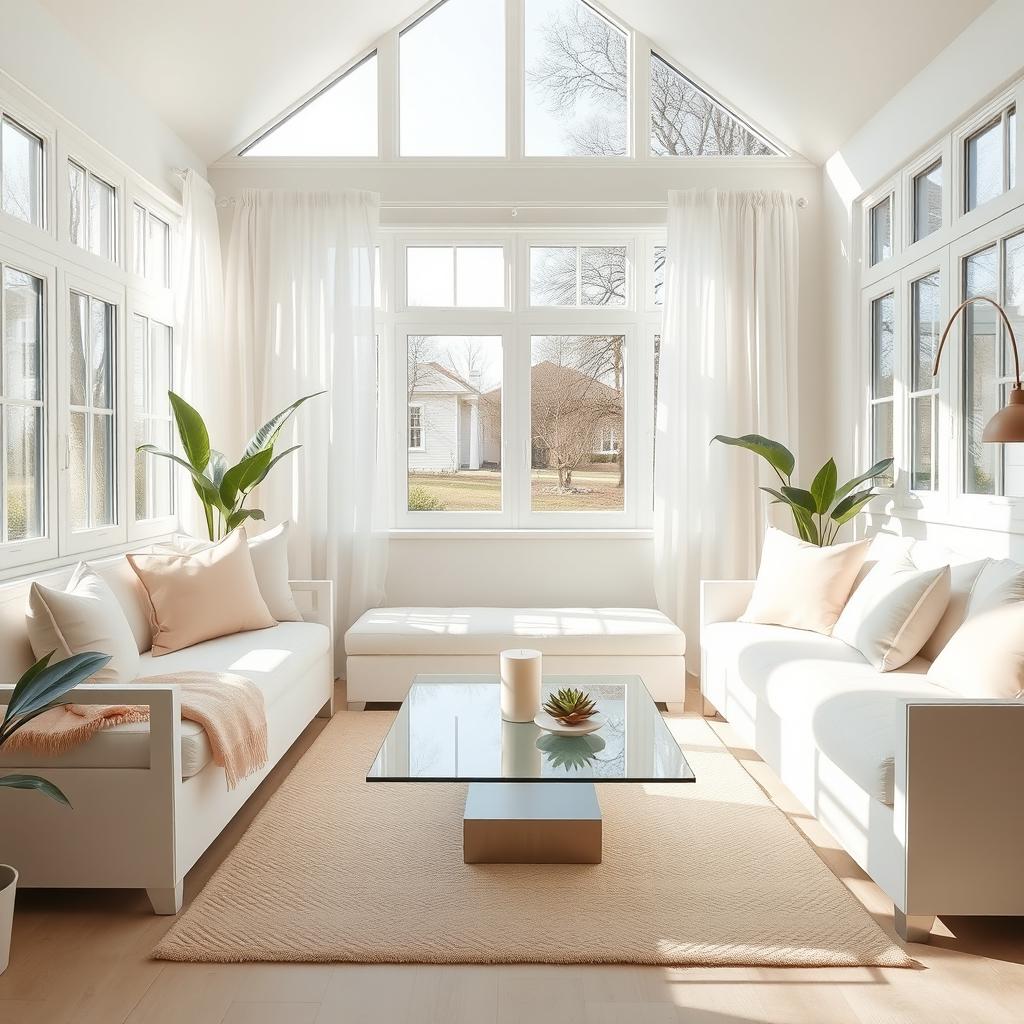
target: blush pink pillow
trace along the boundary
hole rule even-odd
[[[277,625],[260,593],[244,531],[239,529],[217,544],[193,554],[130,554],[126,557],[146,591],[150,602],[153,637],[152,656],[157,657],[216,637]]]

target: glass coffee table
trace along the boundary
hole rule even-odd
[[[594,783],[632,782],[694,783],[694,774],[639,676],[576,676],[544,677],[543,694],[568,685],[584,689],[595,699],[607,722],[597,731],[585,736],[562,737],[544,731],[532,723],[504,723],[500,711],[500,686],[497,675],[417,675],[367,775],[367,782],[469,782],[462,827],[465,863],[600,863],[602,854],[602,819]]]

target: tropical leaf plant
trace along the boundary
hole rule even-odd
[[[62,699],[64,695],[104,667],[111,659],[108,655],[92,652],[77,654],[53,665],[48,664],[54,652],[49,652],[25,672],[12,691],[0,728],[0,748],[4,745],[18,730],[48,710],[69,703]],[[0,787],[39,791],[60,803],[70,806],[70,802],[63,792],[51,782],[38,776],[15,773],[0,777]]]
[[[780,487],[761,487],[778,503],[788,505],[801,540],[821,546],[833,544],[842,526],[854,518],[875,494],[872,481],[886,472],[892,466],[893,458],[881,459],[867,470],[839,486],[836,462],[831,458],[822,466],[807,489],[793,485],[792,476],[795,471],[795,457],[784,445],[756,433],[735,437],[717,435],[711,440],[751,451],[766,461],[779,478]]]
[[[172,390],[168,394],[184,458],[149,443],[138,446],[137,452],[170,460],[184,469],[189,475],[203,508],[209,540],[220,540],[249,519],[262,520],[266,517],[261,509],[245,507],[250,493],[263,481],[276,464],[302,446],[296,444],[275,455],[275,445],[287,421],[303,403],[325,392],[320,391],[300,398],[276,414],[254,433],[246,445],[241,458],[236,464],[230,465],[226,456],[211,446],[207,427],[200,413]]]

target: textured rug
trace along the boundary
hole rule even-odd
[[[601,865],[465,865],[461,857],[464,784],[365,783],[365,773],[393,716],[390,712],[338,713],[280,787],[193,903],[153,952],[166,960],[219,962],[262,961],[430,963],[623,963],[658,965],[909,966],[914,962],[884,933],[700,718],[673,719],[670,724],[699,780],[693,785],[606,784],[597,786],[604,818],[604,853]]]

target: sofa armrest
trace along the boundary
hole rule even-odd
[[[907,888],[903,910],[909,915],[1024,915],[1024,888],[1020,884],[1020,853],[1024,843],[1024,706],[1016,701],[955,699],[910,701],[907,706],[905,740],[895,751],[894,829],[904,842]]]
[[[329,580],[290,580],[289,585],[302,613],[304,621],[320,623],[328,628],[331,632],[333,644],[334,626],[334,583]]]
[[[86,705],[132,705],[145,706],[150,709],[149,736],[150,768],[166,770],[172,783],[181,778],[181,716],[179,690],[171,684],[147,684],[144,678],[130,684],[86,683],[72,689],[62,699],[70,703]],[[0,684],[0,704],[6,706],[14,689],[14,684]]]
[[[701,580],[700,619],[702,626],[714,623],[735,621],[745,611],[752,593],[755,580]]]

